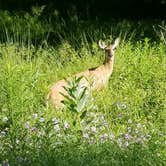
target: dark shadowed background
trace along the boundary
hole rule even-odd
[[[47,14],[52,11],[56,9],[62,14],[60,15],[66,16],[69,12],[74,14],[75,13],[79,14],[82,18],[96,18],[94,17],[103,18],[108,17],[110,16],[124,18],[165,18],[166,16],[166,0],[99,0],[47,0],[0,0],[0,9],[5,10],[13,11],[26,10],[26,11],[30,10],[32,6],[35,6],[46,5],[45,12]]]

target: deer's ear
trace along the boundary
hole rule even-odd
[[[104,49],[108,46],[101,40],[99,40],[98,44],[101,49]]]
[[[112,49],[115,49],[119,44],[120,39],[118,38],[117,37],[113,45]]]

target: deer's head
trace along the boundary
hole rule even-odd
[[[98,44],[101,49],[105,50],[106,57],[106,61],[111,60],[114,55],[114,52],[117,47],[119,43],[119,38],[117,38],[114,43],[115,44],[106,45],[105,42],[104,42],[101,40],[100,39]]]

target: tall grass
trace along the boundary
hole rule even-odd
[[[2,13],[7,16],[0,25],[2,34],[0,49],[0,148],[0,165],[111,165],[166,165],[165,133],[166,97],[165,75],[166,71],[165,62],[165,55],[166,49],[163,40],[156,40],[148,38],[145,33],[148,26],[144,23],[136,28],[133,28],[140,24],[126,21],[116,23],[115,21],[103,24],[85,21],[80,26],[77,18],[69,23],[59,17],[55,22],[45,24],[36,16],[28,15],[28,19],[33,20],[32,24],[23,17],[14,16],[7,13]],[[121,35],[121,42],[119,47],[115,53],[115,64],[113,73],[106,88],[99,92],[94,92],[90,108],[86,108],[86,113],[81,119],[77,119],[69,109],[62,111],[54,110],[51,106],[47,106],[45,98],[49,90],[49,86],[54,82],[65,77],[92,67],[102,64],[104,58],[104,54],[98,47],[96,41],[102,37],[110,42],[114,37]],[[138,27],[142,27],[139,32],[141,36],[139,41],[138,31]],[[69,26],[78,24],[74,28]],[[48,29],[48,24],[52,27]],[[55,39],[50,36],[53,35]],[[60,26],[58,30],[56,28]]]

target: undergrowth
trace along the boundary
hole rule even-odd
[[[58,32],[63,36],[54,35],[58,37],[59,42],[54,45],[50,45],[47,39],[48,32],[47,25],[36,28],[34,21],[38,22],[39,18],[35,16],[26,15],[22,18],[4,13],[3,17],[7,17],[3,21],[3,29],[1,21],[1,33],[3,31],[3,35],[0,46],[0,155],[0,165],[91,165],[166,165],[166,137],[165,133],[166,103],[166,88],[165,84],[166,62],[165,57],[166,49],[165,44],[164,29],[157,31],[158,40],[152,40],[144,34],[141,40],[137,40],[136,29],[122,29],[127,25],[131,28],[131,24],[127,21],[117,24],[117,28],[110,23],[105,24],[96,29],[97,25],[88,23],[90,30],[86,32],[81,27],[77,27],[78,35],[67,31],[68,28],[63,21],[64,30]],[[52,83],[71,75],[102,64],[104,59],[104,53],[97,47],[97,40],[101,37],[111,42],[113,37],[121,36],[121,43],[115,53],[115,63],[113,73],[106,88],[87,96],[83,91],[81,97],[74,99],[75,103],[74,107],[70,107],[70,100],[67,107],[62,111],[55,110],[49,105],[46,104],[46,97]],[[37,35],[40,39],[36,39],[36,35],[29,33],[34,28]],[[34,38],[41,42],[36,45]],[[14,24],[11,25],[10,19],[14,19]],[[23,30],[18,29],[18,19],[20,22],[20,28]],[[27,18],[32,20],[32,27],[31,22],[27,22]],[[26,30],[28,23],[30,27],[29,31]],[[75,84],[71,84],[68,88],[72,88]],[[156,34],[152,26],[151,31]],[[133,27],[138,26],[134,22]],[[79,47],[75,45],[75,43],[79,43]],[[112,26],[112,31],[108,28]],[[77,111],[72,112],[73,108]],[[79,36],[78,40],[74,38]]]

